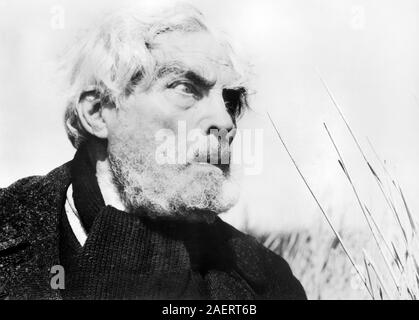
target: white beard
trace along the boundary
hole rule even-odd
[[[213,165],[194,162],[187,164],[157,164],[155,157],[155,147],[152,142],[153,140],[144,136],[140,138],[124,137],[119,136],[116,143],[108,146],[110,166],[116,183],[121,194],[122,201],[128,210],[134,212],[146,209],[147,214],[152,217],[165,217],[192,220],[202,220],[211,221],[219,214],[227,211],[237,203],[239,196],[239,187],[217,167]],[[136,140],[141,140],[138,144]]]

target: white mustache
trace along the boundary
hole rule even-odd
[[[204,163],[219,164],[229,164],[231,156],[230,145],[228,139],[223,138],[219,139],[213,135],[203,136],[196,141],[192,144],[188,146],[188,151],[186,157],[187,163],[200,162]]]

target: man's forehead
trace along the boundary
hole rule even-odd
[[[153,47],[153,55],[156,59],[158,67],[158,76],[161,77],[172,75],[194,74],[207,81],[222,86],[232,86],[239,81],[240,76],[234,68],[227,49],[211,35],[206,32],[195,32],[189,33],[175,32],[171,32],[160,36],[157,42]]]

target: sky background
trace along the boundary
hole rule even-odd
[[[251,227],[261,232],[309,227],[324,220],[266,118],[265,112],[269,111],[315,193],[336,224],[359,226],[363,223],[356,201],[337,161],[337,156],[322,124],[326,122],[347,163],[363,201],[378,214],[387,215],[379,190],[331,102],[319,78],[320,73],[332,91],[371,162],[378,166],[367,142],[367,136],[382,159],[386,161],[387,169],[403,188],[412,211],[419,212],[419,198],[417,192],[419,185],[419,128],[417,124],[419,117],[419,2],[414,0],[359,0],[355,1],[317,0],[249,0],[207,1],[192,1],[207,17],[209,21],[225,31],[235,40],[238,49],[254,66],[255,75],[251,82],[256,92],[251,98],[253,110],[239,124],[244,128],[262,128],[264,133],[263,144],[263,171],[256,176],[242,175],[243,195],[239,204],[225,219],[241,228],[246,220]],[[75,151],[66,137],[62,121],[64,106],[55,70],[57,59],[71,44],[77,34],[107,13],[133,1],[94,1],[0,0],[0,187],[5,187],[19,178],[31,175],[44,174],[72,158]]]

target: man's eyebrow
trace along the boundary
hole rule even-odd
[[[216,81],[211,81],[194,72],[195,71],[187,71],[184,76],[189,80],[196,84],[197,86],[210,89],[211,88],[215,86]]]
[[[216,81],[212,81],[202,76],[196,72],[186,67],[180,65],[174,64],[176,65],[165,65],[159,68],[157,75],[158,78],[161,78],[172,75],[181,76],[192,82],[196,85],[203,88],[211,88],[215,86]]]

